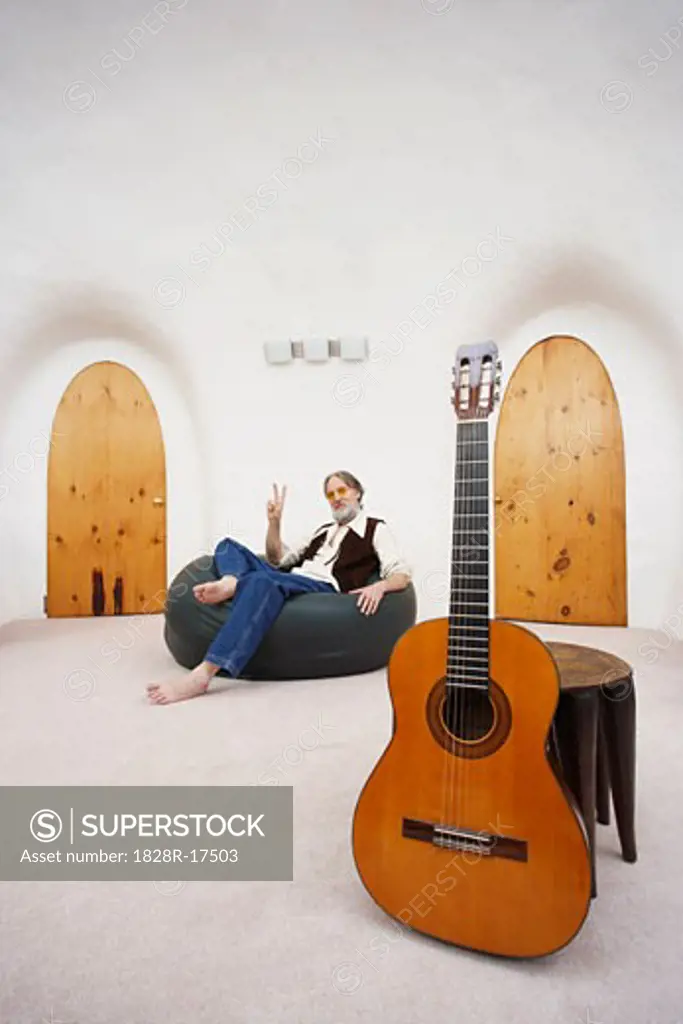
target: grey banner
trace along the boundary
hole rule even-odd
[[[88,787],[17,786],[0,788],[0,880],[149,880],[153,881],[260,880],[289,881],[293,878],[293,788],[248,786]]]

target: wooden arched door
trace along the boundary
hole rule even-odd
[[[54,418],[48,468],[48,551],[46,612],[50,617],[128,614],[162,610],[166,584],[166,492],[164,447],[158,416],[149,394],[137,375],[119,363],[101,362],[88,366],[71,381],[60,402]]]
[[[582,341],[571,337],[551,337],[534,345],[517,365],[507,387],[496,431],[495,460],[495,603],[496,617],[541,622],[626,626],[627,622],[625,486],[623,434],[617,400],[606,369],[596,353]]]

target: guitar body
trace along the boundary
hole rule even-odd
[[[394,713],[394,735],[360,794],[354,815],[353,846],[357,869],[372,898],[389,914],[414,929],[462,947],[510,957],[534,957],[548,954],[566,945],[580,929],[590,906],[591,872],[585,829],[548,759],[547,741],[559,695],[559,677],[551,653],[534,634],[509,622],[489,622],[490,727],[472,728],[466,709],[446,727],[444,711],[448,618],[422,622],[404,634],[395,647],[387,670]],[[438,845],[433,827],[462,830],[475,835],[468,849],[451,838]]]

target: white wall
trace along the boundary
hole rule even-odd
[[[257,548],[263,543],[265,501],[274,478],[291,486],[284,531],[292,539],[317,525],[327,513],[319,485],[328,469],[348,467],[367,484],[367,509],[390,519],[414,563],[423,617],[444,612],[444,587],[435,585],[448,562],[454,422],[448,395],[457,344],[495,337],[508,375],[527,347],[551,333],[577,334],[599,352],[612,377],[622,410],[627,458],[630,623],[656,627],[683,599],[683,545],[677,519],[681,496],[681,421],[676,384],[682,363],[680,100],[683,66],[674,28],[683,11],[669,0],[620,5],[528,0],[509,5],[461,0],[356,0],[326,5],[300,0],[249,5],[210,0],[124,0],[108,5],[44,2],[3,11],[5,95],[0,186],[11,199],[4,221],[0,314],[1,452],[5,468],[49,423],[70,376],[96,358],[120,359],[141,375],[159,409],[169,462],[169,569],[230,531]],[[45,583],[45,468],[37,463],[0,500],[1,618],[39,615]],[[367,333],[382,353],[376,364],[266,367],[261,346],[266,338]]]

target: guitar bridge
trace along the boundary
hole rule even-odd
[[[483,856],[493,856],[526,862],[528,858],[527,841],[482,831],[475,831],[448,825],[404,818],[402,825],[402,834],[404,838],[427,842],[442,848],[459,852],[479,853]]]
[[[445,848],[466,852],[479,852],[485,855],[490,855],[495,844],[495,837],[488,835],[484,835],[470,831],[442,825],[433,825],[432,844]]]

